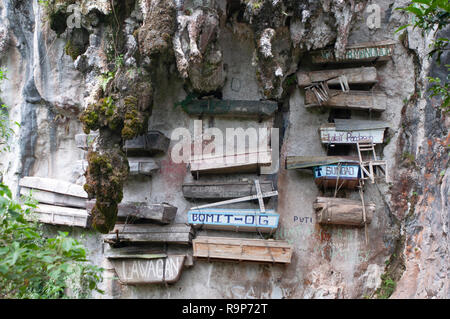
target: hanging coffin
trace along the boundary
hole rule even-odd
[[[319,130],[322,144],[355,144],[362,141],[370,141],[374,144],[381,144],[384,140],[384,130],[390,126],[386,122],[380,121],[376,121],[335,119],[335,123],[328,123],[321,126]]]
[[[184,111],[190,115],[202,116],[202,115],[223,117],[242,118],[249,118],[262,119],[271,117],[278,108],[277,102],[267,101],[230,100],[204,99],[206,100],[195,100],[183,106]]]
[[[57,225],[73,226],[86,228],[90,228],[91,224],[91,217],[89,213],[84,209],[80,209],[74,208],[43,204],[39,204],[36,208],[32,215],[31,219],[35,219],[39,222],[48,224]]]
[[[146,220],[163,224],[168,224],[172,222],[176,215],[178,208],[165,203],[161,204],[133,203],[130,202],[126,203],[120,203],[118,206],[118,215],[119,220],[127,220],[131,221],[138,220]],[[87,210],[91,211],[96,201],[92,200],[87,202]]]
[[[324,106],[336,108],[351,109],[364,110],[377,111],[381,112],[386,110],[388,100],[386,95],[382,92],[360,91],[354,91],[344,92],[341,90],[336,90],[330,89],[328,92],[328,99],[325,101],[319,101],[312,90],[305,90],[305,106],[309,108],[310,107]]]
[[[155,160],[151,158],[139,157],[129,157],[128,160],[130,170],[129,173],[130,176],[139,176],[137,175],[151,176],[160,169],[159,165]],[[82,161],[82,170],[85,171],[88,169],[88,161]]]
[[[336,58],[334,49],[327,49],[316,51],[311,53],[313,64],[338,63],[372,62],[373,61],[387,61],[392,57],[396,41],[388,40],[386,41],[373,42],[348,45],[346,48],[342,58]]]
[[[170,283],[174,283],[178,281],[180,277],[186,256],[184,255],[147,254],[142,254],[140,255],[127,255],[108,258],[112,264],[122,284],[131,285]]]
[[[193,240],[193,247],[194,257],[211,260],[232,261],[245,261],[269,263],[275,263],[290,264],[292,256],[292,246],[285,241],[253,239],[236,238],[214,237],[200,236]]]
[[[124,152],[128,155],[137,155],[150,156],[161,153],[166,153],[170,143],[170,139],[166,137],[163,133],[154,130],[130,140],[126,141],[123,147]]]
[[[190,163],[191,171],[194,176],[198,174],[213,174],[236,173],[259,173],[261,166],[270,166],[272,162],[272,157],[271,150],[266,151],[250,151],[246,153],[222,156],[212,156],[206,155],[199,159],[192,159]]]
[[[75,135],[75,142],[77,147],[83,150],[87,151],[94,141],[98,136],[98,133],[93,133],[89,134],[79,134]]]
[[[184,224],[176,224],[161,226],[146,224],[116,224],[114,230],[108,234],[104,236],[104,241],[111,244],[116,244],[120,242],[141,243],[157,243],[190,244],[194,234],[192,227]]]
[[[264,213],[261,213],[260,210],[255,209],[226,209],[206,208],[204,209],[192,210],[188,212],[188,223],[198,228],[205,229],[214,229],[223,230],[242,231],[268,233],[273,233],[278,228],[279,216],[274,210],[268,210]]]
[[[374,84],[378,82],[377,77],[377,71],[375,67],[361,67],[357,68],[337,69],[331,70],[309,71],[299,71],[297,74],[297,80],[299,87],[306,87],[318,82],[325,82],[329,85],[340,86],[339,76],[345,76],[347,80],[348,84],[361,84],[363,85]]]
[[[241,197],[249,195],[256,195],[256,189],[254,183],[248,182],[195,182],[193,183],[187,183],[183,184],[182,189],[184,197],[190,199],[202,199],[206,200],[213,199],[228,199]],[[273,183],[270,181],[261,181],[260,184],[262,192],[269,192],[273,190]]]
[[[87,193],[84,191],[83,186],[59,180],[39,177],[23,177],[19,182],[20,190],[20,194],[26,196],[32,192],[32,197],[40,203],[61,206],[81,208],[86,208]]]
[[[341,198],[318,197],[313,206],[316,211],[316,219],[318,223],[323,224],[347,225],[360,227],[364,226],[364,213],[361,201],[358,201]],[[371,223],[373,215],[375,211],[375,204],[369,203],[364,206],[367,224]]]

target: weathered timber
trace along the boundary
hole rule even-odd
[[[286,169],[309,169],[313,167],[324,165],[328,165],[340,163],[353,163],[358,164],[359,162],[358,158],[350,156],[287,156],[286,161]]]
[[[176,224],[161,226],[146,224],[116,224],[114,230],[108,234],[104,236],[104,241],[111,244],[115,244],[119,242],[144,243],[156,243],[160,242],[164,243],[185,244],[190,244],[194,234],[191,226],[183,224]]]
[[[118,205],[118,215],[119,220],[147,220],[163,224],[168,224],[172,222],[176,215],[177,211],[177,207],[165,203],[159,204],[148,204],[144,202],[123,202]],[[90,212],[94,206],[96,202],[95,200],[89,200],[86,205],[87,210]]]
[[[94,141],[98,136],[98,133],[84,134],[85,133],[81,134],[76,134],[75,137],[75,142],[77,147],[83,150],[87,151]]]
[[[186,256],[184,255],[174,255],[149,254],[145,255],[124,256],[109,258],[119,278],[119,280],[122,284],[133,285],[167,283],[174,283],[178,281],[181,274]]]
[[[262,166],[270,166],[272,162],[272,153],[270,149],[269,151],[256,151],[232,155],[216,156],[205,155],[199,159],[192,159],[190,162],[191,172],[194,176],[198,174],[212,174],[235,173],[254,173],[259,172],[259,168]]]
[[[135,156],[146,155],[152,156],[153,155],[162,153],[166,153],[170,143],[170,139],[161,132],[160,131],[152,130],[143,135],[137,137],[131,140],[127,140],[123,146],[123,150],[129,155]]]
[[[269,101],[259,101],[237,100],[227,100],[206,99],[202,100],[195,100],[183,106],[184,111],[190,115],[195,115],[199,116],[206,115],[210,116],[227,117],[252,118],[259,119],[267,118],[272,116],[278,108],[277,102]]]
[[[319,129],[322,144],[355,144],[361,141],[370,141],[374,144],[379,144],[383,143],[384,137],[384,130],[390,126],[386,122],[380,121],[349,120],[348,120],[335,119],[335,123],[327,123],[321,126]]]
[[[32,194],[32,198],[40,203],[67,207],[86,208],[86,198],[77,197],[53,192],[30,188],[22,186],[20,190],[20,194],[26,196]]]
[[[359,91],[354,91],[344,92],[341,90],[337,90],[329,89],[329,99],[324,102],[319,102],[313,92],[309,90],[306,90],[305,95],[305,106],[309,108],[310,107],[325,106],[335,108],[352,109],[376,111],[381,112],[386,110],[388,103],[388,98],[383,92]]]
[[[205,229],[210,229],[227,230],[253,232],[270,233],[274,232],[278,228],[279,216],[274,210],[267,210],[265,214],[256,209],[220,209],[212,208],[210,209],[201,209],[188,211],[188,223],[198,228]]]
[[[313,64],[338,63],[370,62],[375,61],[385,61],[390,59],[393,54],[396,41],[388,40],[384,41],[363,43],[347,46],[342,58],[336,58],[334,49],[326,49],[313,52],[311,54]]]
[[[35,190],[40,190],[79,198],[86,199],[88,194],[84,191],[83,186],[67,182],[61,180],[39,177],[29,177],[23,177],[19,182],[19,186]]]
[[[322,197],[318,197],[313,205],[313,206],[316,211],[316,219],[318,223],[323,224],[349,225],[362,227],[364,224],[362,201],[358,201],[340,198]],[[365,206],[366,220],[367,224],[370,224],[376,207],[374,203],[367,203]]]
[[[247,195],[256,195],[256,189],[254,183],[250,182],[195,182],[193,183],[187,183],[183,184],[182,189],[184,197],[190,199],[228,199],[246,196]],[[269,180],[260,182],[262,192],[268,192],[273,190],[273,183]]]
[[[143,175],[147,176],[151,176],[160,169],[159,165],[153,158],[139,157],[128,157],[128,161],[130,169],[129,174],[131,176]],[[88,167],[88,161],[82,161],[81,168],[82,166],[83,171],[86,171]]]
[[[57,225],[76,226],[78,227],[89,228],[91,224],[91,218],[89,213],[84,209],[80,209],[65,207],[50,205],[43,204],[39,204],[31,215],[31,218],[43,223]]]
[[[344,75],[347,79],[348,84],[373,84],[378,82],[377,77],[377,71],[375,67],[361,67],[359,68],[336,69],[332,70],[308,71],[301,71],[297,72],[297,78],[299,87],[305,87],[318,82],[327,82],[328,85],[339,85],[340,83],[338,77]]]
[[[314,176],[316,185],[320,187],[327,188],[340,188],[355,189],[359,184],[359,180],[361,179],[361,175],[360,168],[359,164],[355,164],[340,162],[341,163],[330,165],[325,165],[317,166],[313,168]]]
[[[199,258],[228,261],[245,261],[271,263],[279,263],[288,264],[291,262],[292,252],[292,246],[285,241],[268,240],[235,238],[215,237],[200,236],[193,240],[193,245],[194,257]]]

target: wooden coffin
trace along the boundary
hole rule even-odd
[[[362,202],[358,201],[340,198],[318,197],[314,203],[313,206],[316,211],[316,219],[318,223],[323,224],[349,225],[354,226],[364,226],[364,222]],[[374,203],[366,203],[365,206],[366,222],[370,225],[376,207]]]
[[[118,204],[118,216],[119,220],[126,220],[130,221],[139,220],[146,220],[163,224],[168,224],[172,222],[176,215],[177,211],[177,207],[165,203],[161,204],[149,204],[142,202],[134,203],[128,202]],[[89,213],[96,203],[95,199],[87,202],[87,209]]]
[[[354,91],[344,92],[341,90],[337,90],[329,89],[329,98],[327,101],[320,103],[317,99],[314,93],[310,90],[305,90],[305,107],[309,107],[324,106],[336,108],[352,109],[378,111],[381,112],[386,110],[388,102],[387,96],[383,92],[360,91]]]
[[[151,176],[160,169],[159,164],[155,160],[151,158],[139,157],[129,157],[128,160],[130,170],[129,173],[130,176],[144,175],[145,176]],[[82,161],[82,170],[86,171],[88,167],[88,161]]]
[[[254,262],[277,263],[289,264],[291,262],[292,252],[292,246],[285,241],[253,239],[236,238],[214,237],[200,236],[193,240],[193,247],[194,257],[199,258],[205,258],[209,260],[236,261],[249,261]]]
[[[375,144],[381,144],[384,140],[384,130],[390,126],[386,122],[380,121],[352,120],[340,119],[335,119],[335,123],[327,123],[321,126],[319,130],[322,144],[355,144],[362,141],[371,141]]]
[[[260,119],[271,117],[278,108],[277,102],[269,101],[259,101],[237,100],[228,100],[206,99],[204,100],[195,100],[183,106],[184,111],[190,115],[195,115],[199,116],[206,115],[210,116],[227,117],[251,118]]]
[[[58,206],[53,205],[39,204],[35,210],[32,214],[32,218],[42,223],[56,225],[75,226],[79,227],[88,228],[91,226],[91,218],[89,213],[85,209],[81,209]]]
[[[26,196],[32,192],[32,197],[40,203],[61,206],[84,208],[86,207],[87,193],[84,191],[83,186],[59,180],[39,177],[23,177],[19,182],[20,190],[20,194]]]
[[[229,199],[242,197],[256,194],[255,184],[252,182],[196,182],[192,183],[187,183],[183,184],[182,189],[184,197],[190,199],[202,199],[206,200],[213,199]],[[273,183],[270,181],[260,181],[261,191],[264,193],[269,192],[273,190]]]
[[[317,166],[313,168],[315,182],[317,186],[325,188],[340,188],[355,189],[359,184],[359,180],[361,179],[361,175],[359,163],[348,163],[344,162],[339,164],[325,165]]]
[[[140,156],[141,155],[145,156],[148,155],[150,156],[161,153],[166,153],[170,143],[170,139],[168,138],[162,133],[160,131],[152,130],[145,134],[137,137],[131,140],[127,140],[123,148],[124,152],[128,155],[136,155]]]
[[[75,135],[75,142],[77,147],[83,150],[87,151],[94,141],[98,136],[98,133],[85,134],[83,133],[84,134],[79,134]]]
[[[351,156],[286,156],[286,169],[310,169],[317,166],[334,164],[341,163],[359,163],[358,158]]]
[[[386,40],[387,41],[372,42],[356,44],[347,46],[342,58],[336,59],[334,48],[326,49],[313,52],[311,54],[313,64],[338,63],[372,62],[373,61],[385,61],[390,59],[393,54],[396,41]]]
[[[330,85],[340,85],[340,81],[337,77],[344,75],[346,76],[348,84],[374,84],[378,82],[377,77],[377,71],[375,67],[361,67],[357,68],[350,68],[329,70],[311,71],[301,71],[297,72],[297,78],[299,87],[305,87],[318,82],[326,82]]]
[[[188,210],[188,223],[198,228],[205,229],[212,229],[238,231],[242,231],[268,233],[273,233],[278,228],[279,216],[274,210],[267,210],[265,214],[256,209],[227,209],[205,208],[205,209]]]
[[[191,172],[195,177],[198,174],[212,174],[235,173],[258,173],[261,166],[270,166],[272,162],[272,157],[271,150],[267,151],[251,151],[246,153],[230,155],[225,155],[220,157],[205,155],[199,159],[195,159],[190,160]]]
[[[142,243],[162,243],[185,244],[190,244],[194,234],[191,226],[183,224],[175,224],[162,226],[147,224],[116,224],[114,230],[108,234],[104,236],[104,241],[111,244],[115,244],[119,242]]]
[[[174,283],[178,281],[180,277],[186,256],[184,255],[147,254],[140,255],[128,255],[112,257],[108,259],[112,264],[122,284],[133,285],[167,283]]]

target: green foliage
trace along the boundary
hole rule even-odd
[[[32,212],[36,205],[31,200],[26,200],[23,206],[13,201],[11,192],[7,186],[1,183],[0,188],[0,298],[31,298],[36,299],[59,298],[67,298],[65,288],[71,289],[73,297],[80,298],[87,298],[93,290],[100,292],[98,285],[102,279],[101,275],[102,269],[89,263],[86,257],[86,252],[83,246],[75,239],[68,237],[68,233],[60,232],[56,238],[46,238],[40,226],[32,220]]]
[[[450,2],[447,0],[413,0],[409,6],[396,9],[411,13],[413,16],[412,23],[400,27],[396,32],[398,32],[409,26],[413,26],[413,28],[418,28],[422,30],[422,34],[426,34],[433,30],[440,30],[448,25],[450,18]],[[447,113],[450,112],[450,97],[449,82],[450,76],[448,73],[445,83],[438,78],[428,77],[429,83],[433,85],[428,89],[431,93],[431,97],[437,96],[441,98],[441,103],[440,107]],[[437,59],[437,63],[440,64],[441,55],[445,50],[449,50],[449,38],[436,38],[430,45],[431,50],[428,56],[433,57],[436,53]],[[450,72],[449,65],[446,65],[446,66]]]
[[[381,276],[382,282],[381,286],[377,291],[377,297],[380,299],[388,299],[392,294],[395,290],[396,286],[396,282],[388,275],[385,274]]]

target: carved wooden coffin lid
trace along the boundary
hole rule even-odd
[[[87,199],[87,194],[83,188],[83,186],[75,184],[60,180],[48,178],[40,177],[33,177],[29,176],[27,177],[23,177],[19,182],[19,186],[28,188],[29,189],[34,189],[66,195],[71,196]]]
[[[286,169],[307,169],[318,166],[335,164],[340,163],[350,163],[359,164],[359,159],[355,157],[351,156],[288,156],[286,159]]]

